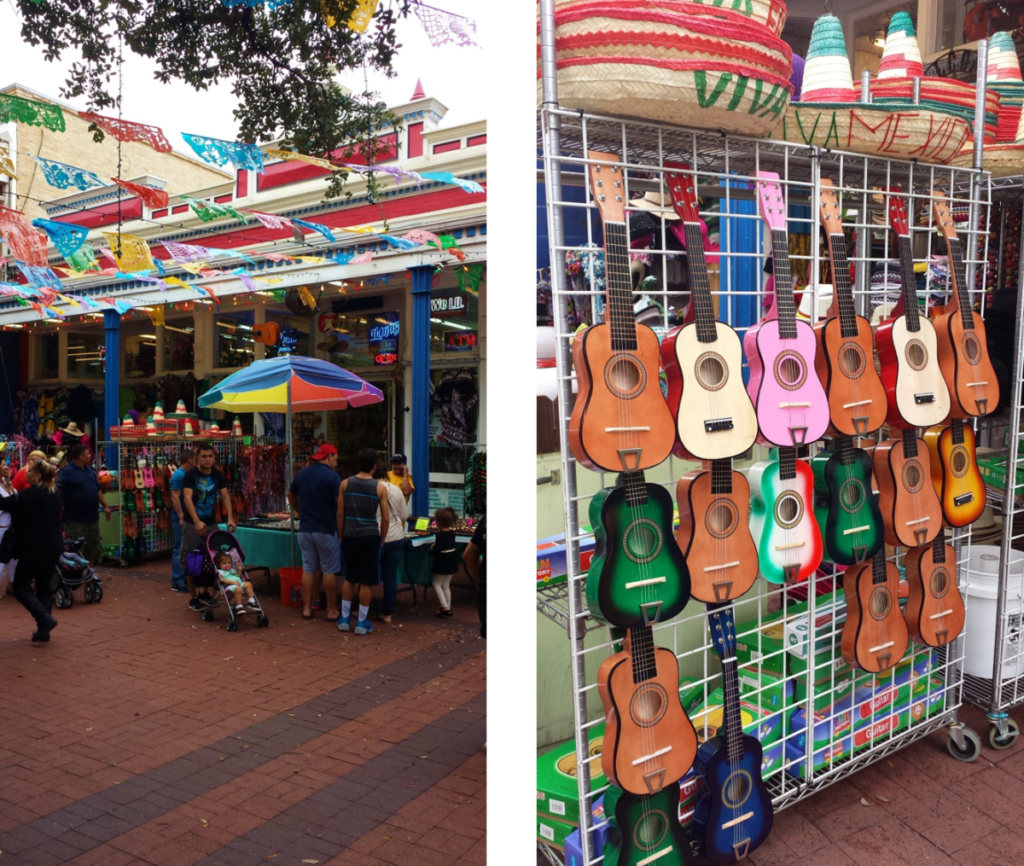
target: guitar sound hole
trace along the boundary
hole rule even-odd
[[[937,568],[932,574],[930,581],[930,592],[934,598],[940,599],[946,595],[949,590],[951,583],[950,576],[947,570],[943,568]]]
[[[650,683],[636,690],[630,702],[630,715],[635,724],[641,727],[650,727],[659,723],[666,713],[668,704],[668,695],[660,685],[654,683]]]
[[[608,389],[617,397],[621,399],[630,399],[638,395],[644,388],[646,384],[646,371],[631,354],[624,353],[613,356],[605,367],[605,379]]]
[[[864,489],[859,479],[849,479],[840,487],[840,502],[842,506],[846,511],[851,513],[857,511],[861,505],[864,499]]]
[[[865,366],[865,356],[859,345],[851,342],[845,344],[839,355],[839,360],[840,368],[844,375],[852,379],[857,378],[864,372]]]
[[[917,371],[923,370],[927,363],[928,359],[928,353],[926,348],[922,342],[918,340],[912,340],[906,345],[905,352],[905,357],[911,368]]]
[[[664,841],[668,834],[670,825],[667,814],[661,810],[651,810],[642,816],[635,825],[633,835],[634,847],[643,851],[651,851],[659,848]]]
[[[713,502],[706,514],[706,528],[713,537],[720,538],[726,538],[732,534],[738,521],[738,513],[735,505],[730,500],[723,499]]]
[[[696,366],[696,375],[699,382],[706,390],[717,391],[724,386],[728,378],[728,371],[723,360],[718,354],[708,352],[699,357]]]
[[[775,515],[777,523],[784,528],[790,528],[796,525],[801,519],[803,512],[803,504],[800,498],[796,494],[790,493],[786,493],[777,500],[775,510]]]
[[[752,781],[750,776],[746,771],[738,770],[729,776],[723,786],[722,790],[723,802],[729,809],[736,809],[743,805],[750,795],[752,788]]]
[[[920,464],[916,461],[909,461],[904,466],[902,476],[904,486],[908,492],[915,493],[922,488],[924,476]]]
[[[806,368],[801,358],[793,352],[786,352],[777,357],[775,365],[775,376],[780,385],[788,390],[795,390],[802,386],[806,378]]]
[[[663,544],[662,534],[656,523],[649,518],[640,518],[630,523],[623,534],[623,548],[626,555],[632,562],[642,565],[653,561],[661,551]]]
[[[879,587],[872,592],[868,605],[868,609],[872,617],[878,620],[882,620],[888,615],[892,608],[892,596],[887,587]]]
[[[963,354],[968,363],[975,365],[981,360],[981,348],[980,343],[977,338],[972,332],[964,336],[962,343]]]
[[[969,459],[966,449],[955,449],[950,456],[950,467],[954,476],[958,478],[963,477],[966,473],[969,467]]]

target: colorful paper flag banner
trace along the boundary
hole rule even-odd
[[[274,214],[270,214],[248,209],[244,209],[246,213],[252,214],[266,228],[278,230],[287,229],[291,229],[291,220]]]
[[[255,8],[266,4],[272,11],[281,6],[290,4],[293,0],[221,0],[222,4],[229,8],[240,6]]]
[[[0,94],[0,122],[22,122],[30,125],[41,126],[56,132],[65,132],[65,120],[60,106],[52,103],[47,103],[7,94]]]
[[[5,174],[13,180],[18,180],[15,170],[14,162],[11,158],[8,150],[4,148],[0,150],[0,173]]]
[[[480,184],[468,179],[460,178],[449,172],[420,172],[420,177],[424,179],[458,186],[468,193],[483,193],[485,190]]]
[[[154,209],[164,208],[168,207],[169,201],[169,195],[166,191],[150,186],[122,180],[118,178],[112,178],[113,182],[124,189],[138,196],[149,208]]]
[[[42,168],[45,180],[50,185],[60,189],[67,189],[73,186],[82,191],[107,186],[95,173],[63,163],[29,154],[32,159]]]
[[[306,228],[321,234],[328,242],[336,242],[336,238],[328,227],[318,223],[309,222],[295,218],[291,218],[293,233],[298,243],[305,243],[305,236],[301,229]]]
[[[57,289],[63,291],[63,285],[60,279],[54,271],[47,266],[33,266],[19,261],[15,263],[25,277],[29,286],[38,289],[46,288]]]
[[[204,247],[167,241],[162,241],[161,243],[175,262],[179,263],[208,262],[215,257],[214,252]]]
[[[110,232],[103,232],[113,258],[122,272],[131,273],[142,271],[155,271],[156,267],[148,242],[144,239],[135,236]]]
[[[118,298],[105,297],[95,299],[99,302],[108,304],[114,307],[119,313],[123,315],[134,308],[134,302],[126,298],[122,299]]]
[[[403,236],[404,239],[415,242],[421,245],[432,243],[440,249],[441,247],[441,242],[438,236],[431,232],[424,230],[412,230]]]
[[[326,159],[301,154],[296,151],[272,149],[268,149],[267,154],[268,157],[279,159],[286,161],[301,161],[316,166],[330,170],[339,170],[340,166],[338,166]]]
[[[346,22],[348,29],[360,33],[365,33],[379,4],[379,0],[358,0],[357,6]],[[333,14],[335,4],[327,0],[321,0],[321,14],[329,28],[333,28],[337,23],[337,16]]]
[[[89,229],[83,226],[72,224],[52,221],[47,219],[38,218],[32,221],[32,225],[43,230],[54,244],[59,253],[66,259],[82,247],[88,235]]]
[[[262,174],[264,170],[262,153],[256,145],[237,142],[232,142],[185,133],[181,133],[183,137],[197,155],[206,162],[222,166],[229,163],[238,169],[254,170]]]
[[[70,256],[64,258],[72,271],[68,276],[78,277],[86,275],[88,273],[98,272],[100,269],[93,249],[89,246],[83,246],[77,252]]]
[[[101,115],[89,112],[78,112],[81,118],[96,126],[117,140],[124,142],[133,141],[148,143],[156,150],[160,152],[171,152],[173,148],[160,128],[153,126]]]
[[[451,43],[458,47],[479,46],[477,42],[476,21],[442,10],[429,6],[417,1],[413,5],[413,10],[419,19],[433,47],[438,47]]]
[[[212,202],[201,201],[185,195],[180,195],[181,200],[187,202],[202,222],[208,222],[223,217],[229,216],[242,222],[246,222],[246,218],[234,208],[228,205]]]
[[[46,236],[32,228],[22,212],[0,205],[0,233],[16,258],[28,265],[46,267],[48,263],[47,244]]]
[[[478,291],[482,277],[483,263],[476,263],[463,268],[456,268],[455,275],[461,291],[469,290],[474,292]]]

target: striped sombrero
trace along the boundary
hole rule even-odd
[[[784,0],[732,0],[728,7],[729,11],[733,11],[746,17],[755,23],[768,28],[776,36],[781,37],[785,24],[787,15],[787,8]],[[676,0],[676,3],[683,2],[718,8],[723,7],[723,0]],[[556,11],[578,4],[588,0],[555,0]]]
[[[878,73],[878,79],[923,77],[924,73],[915,29],[909,14],[905,11],[898,11],[890,21]]]
[[[814,24],[805,64],[801,90],[801,101],[805,103],[817,102],[832,103],[854,102],[854,98],[851,69],[840,20],[835,15],[827,14],[818,18]]]
[[[973,124],[975,109],[975,89],[974,85],[952,79],[928,76],[920,79],[920,105],[932,108],[947,108],[953,110],[965,120]],[[913,78],[889,78],[872,80],[870,87],[871,102],[876,103],[908,106],[913,105]],[[1001,99],[998,93],[992,90],[986,90],[985,139],[987,143],[995,143],[1000,113]],[[854,90],[859,102],[861,96],[861,82],[855,81]]]
[[[991,172],[993,177],[1006,177],[1024,175],[1024,115],[1019,120],[1014,142],[998,142],[984,145],[982,153],[982,169]],[[954,166],[973,167],[973,148],[968,144],[953,161]]]

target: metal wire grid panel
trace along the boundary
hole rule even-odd
[[[628,200],[635,191],[666,193],[666,162],[690,163],[706,220],[719,219],[718,287],[713,293],[720,318],[742,333],[761,317],[766,247],[752,183],[756,170],[778,171],[786,199],[790,233],[803,232],[810,238],[804,249],[790,250],[794,273],[803,268],[809,288],[802,307],[813,321],[819,317],[822,267],[817,210],[821,177],[834,182],[855,239],[849,257],[856,269],[854,296],[859,313],[870,318],[878,307],[892,304],[886,289],[899,281],[895,237],[886,229],[886,189],[898,187],[908,200],[916,262],[932,263],[932,255],[944,254],[932,221],[933,190],[944,190],[954,211],[967,218],[959,224],[972,296],[984,289],[974,275],[987,259],[987,234],[977,229],[990,207],[989,176],[962,169],[917,164],[594,116],[545,108],[540,118],[549,225],[565,508],[567,583],[538,591],[538,611],[569,630],[584,866],[601,861],[591,849],[592,807],[608,787],[591,784],[601,770],[588,750],[589,734],[603,722],[595,680],[598,665],[613,649],[613,635],[588,614],[579,551],[593,538],[578,516],[592,496],[581,492],[576,464],[566,441],[573,383],[568,310],[599,316],[603,287],[594,286],[594,253],[601,247],[592,199],[566,190],[586,186],[587,151],[598,150],[620,154]],[[741,695],[756,717],[784,726],[780,742],[782,757],[765,775],[776,809],[789,805],[928,734],[951,724],[959,747],[964,748],[956,711],[961,701],[963,639],[937,652],[912,643],[908,679],[917,684],[908,722],[903,713],[899,680],[851,672],[843,663],[839,645],[844,606],[840,603],[818,626],[818,611],[829,601],[801,586],[775,586],[760,577],[752,590],[734,604],[738,640],[762,647],[760,635],[780,622],[770,614],[806,598],[805,623],[816,623],[813,640],[804,638],[804,653],[811,644],[829,661],[813,668],[825,675],[782,675],[783,690],[802,695],[804,707],[821,707],[821,713],[802,729],[792,729],[764,683]],[[708,637],[702,605],[692,602],[678,618],[655,626],[659,644],[671,647],[679,661],[681,674],[702,691],[705,704],[722,679]],[[647,316],[656,331],[666,332],[681,298],[663,281],[634,294],[652,302],[657,314]],[[662,258],[661,275],[678,251],[668,248],[666,220],[654,214],[660,224],[654,247],[643,251],[649,262]],[[752,675],[783,667],[786,648],[769,652],[753,651]],[[566,285],[566,253],[578,256],[589,278],[586,287]],[[586,242],[572,246],[557,242],[567,221],[580,225],[580,210],[586,224]],[[954,537],[960,586],[970,550],[970,532]],[[831,701],[849,688],[871,698],[834,710]],[[812,579],[818,592],[835,588],[835,570],[823,569]],[[665,484],[671,489],[687,467],[670,457]],[[716,732],[709,713],[695,719],[699,737],[708,738]],[[815,731],[830,730],[841,748],[815,746]],[[948,294],[948,277],[939,276],[928,286],[928,294]],[[553,152],[547,130],[559,127],[558,152]],[[896,549],[891,559],[902,563],[904,550]],[[601,474],[600,488],[614,483]],[[797,626],[784,625],[787,639]],[[755,445],[754,458],[767,456]]]

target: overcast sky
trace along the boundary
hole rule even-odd
[[[376,89],[390,106],[410,99],[419,76],[428,95],[439,99],[450,109],[444,125],[484,119],[487,100],[491,95],[487,77],[478,74],[486,51],[476,48],[432,47],[414,12],[396,26],[401,47],[396,58],[397,77],[370,79],[371,89]],[[163,85],[153,80],[154,65],[129,53],[125,54],[123,118],[160,127],[176,149],[190,152],[179,133],[186,132],[231,140],[237,136],[237,125],[231,113],[237,104],[226,81],[210,91],[197,92],[180,83]],[[40,49],[21,42],[21,25],[12,0],[0,0],[0,31],[6,35],[0,58],[0,88],[16,82],[57,99],[73,58],[67,57],[52,63],[45,62]],[[478,42],[486,47],[488,27],[484,17],[491,4],[466,0],[432,0],[431,5],[477,20]],[[363,90],[362,70],[341,82],[355,91]],[[85,109],[84,103],[72,100],[74,108]]]

